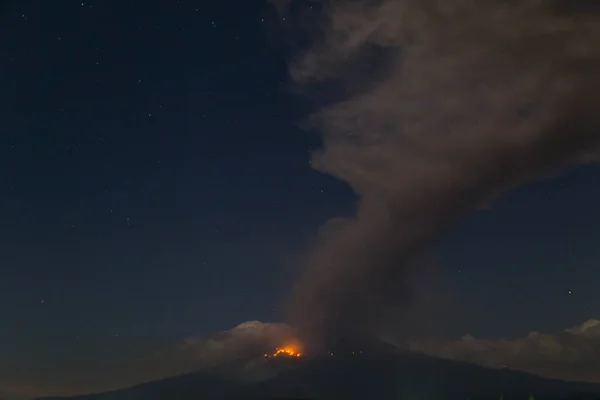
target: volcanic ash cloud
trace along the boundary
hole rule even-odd
[[[290,69],[293,77],[300,86],[326,81],[337,86],[346,97],[323,108],[313,118],[323,135],[324,147],[311,158],[314,168],[349,183],[360,199],[355,217],[331,225],[306,258],[306,266],[291,295],[288,311],[289,321],[304,334],[314,338],[337,337],[372,329],[389,313],[389,306],[410,305],[409,276],[436,240],[460,218],[512,188],[565,167],[595,160],[600,141],[600,12],[587,1],[499,0],[391,0],[327,3],[328,18],[315,43]]]

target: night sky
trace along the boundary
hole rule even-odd
[[[60,369],[67,358],[94,360],[108,355],[116,360],[132,349],[149,349],[188,337],[228,329],[246,320],[282,321],[281,305],[295,272],[296,260],[327,218],[352,214],[356,199],[350,187],[309,167],[309,153],[320,145],[318,134],[299,128],[315,102],[293,93],[286,66],[294,47],[279,39],[288,22],[263,1],[210,2],[190,1],[22,1],[9,1],[0,12],[0,375],[36,376],[51,368]],[[447,334],[469,333],[484,337],[510,337],[536,330],[555,332],[600,315],[599,280],[600,168],[586,165],[521,189],[469,217],[438,246],[437,259],[460,304]]]

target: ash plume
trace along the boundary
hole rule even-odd
[[[291,294],[287,320],[308,339],[321,340],[367,334],[392,311],[412,303],[411,277],[432,245],[465,214],[486,204],[515,187],[568,166],[595,161],[600,145],[600,11],[595,0],[387,0],[379,1],[326,1],[327,18],[314,44],[290,67],[293,79],[304,88],[324,82],[333,83],[345,97],[322,108],[312,120],[323,133],[323,148],[312,156],[312,167],[349,183],[359,199],[355,218],[330,223],[316,246],[307,255],[304,269]]]

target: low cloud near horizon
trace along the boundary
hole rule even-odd
[[[99,358],[94,349],[71,356],[66,355],[62,362],[63,368],[50,368],[44,365],[38,365],[21,369],[17,368],[5,369],[0,367],[0,399],[9,398],[28,398],[46,396],[67,396],[101,392],[129,387],[138,384],[203,369],[216,367],[262,353],[265,349],[277,347],[291,337],[291,330],[286,324],[273,322],[247,321],[227,330],[208,335],[201,335],[189,337],[177,342],[166,345],[161,348],[136,348],[130,345],[122,349],[117,360],[112,357]],[[252,362],[242,363],[232,370],[237,378],[245,380],[264,379],[263,373]]]
[[[108,368],[104,365],[78,365],[68,371],[46,371],[43,381],[37,376],[24,376],[4,382],[0,381],[1,397],[29,397],[55,395],[71,395],[111,390],[206,368],[210,368],[240,360],[285,343],[291,336],[291,328],[283,323],[248,321],[227,330],[207,336],[193,336],[153,353],[127,359]],[[511,369],[527,372],[546,377],[567,380],[587,381],[600,383],[600,320],[590,320],[580,325],[554,334],[533,332],[523,338],[494,340],[474,338],[468,334],[459,340],[437,340],[398,342],[399,346],[407,345],[409,349],[437,357],[468,362],[497,369],[506,366]],[[233,371],[239,379],[261,380],[269,376],[249,361]]]
[[[501,368],[505,366],[510,369],[531,373],[545,377],[571,381],[583,381],[600,383],[600,320],[590,320],[573,328],[556,333],[548,333],[532,332],[523,338],[491,340],[475,338],[468,334],[457,340],[438,340],[416,341],[409,343],[409,349],[442,358],[472,363],[486,367]]]

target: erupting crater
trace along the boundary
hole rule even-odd
[[[299,345],[294,345],[290,344],[282,347],[277,347],[274,352],[270,354],[265,352],[264,356],[265,358],[280,357],[302,357],[304,353],[301,353]]]

